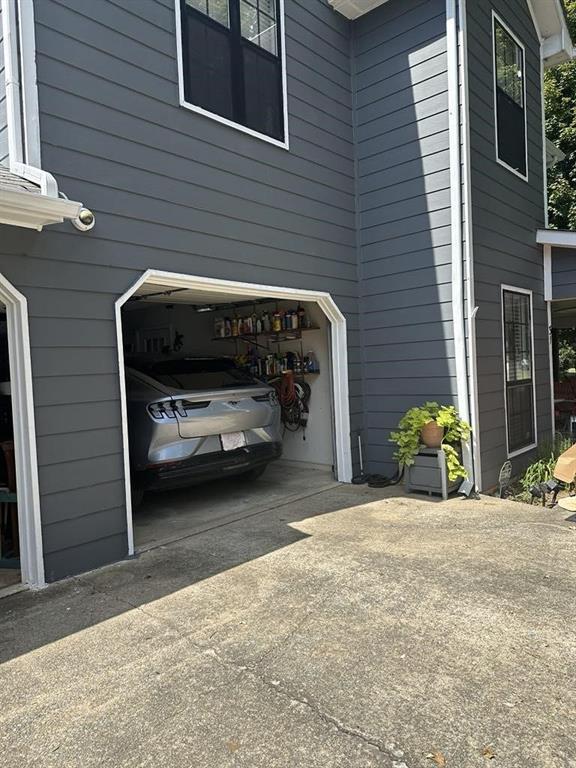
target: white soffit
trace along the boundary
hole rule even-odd
[[[530,7],[542,41],[542,56],[546,67],[554,66],[574,57],[574,46],[569,34],[561,0],[528,0]],[[327,0],[333,9],[349,19],[354,20],[368,13],[389,0]]]
[[[329,0],[330,5],[337,11],[349,19],[355,19],[384,4],[388,0]]]

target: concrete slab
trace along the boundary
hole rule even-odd
[[[0,603],[0,750],[4,767],[165,766],[280,768],[289,767],[434,768],[444,756],[446,768],[528,768],[576,768],[575,580],[576,526],[561,509],[549,510],[496,500],[435,502],[416,497],[393,497],[393,492],[343,486],[152,550],[133,560],[47,589],[7,598]]]
[[[142,505],[134,514],[134,532],[136,548],[140,551],[144,551],[217,526],[263,512],[287,501],[293,501],[338,485],[330,468],[278,461],[270,464],[263,476],[254,482],[231,478],[186,489],[147,495]]]

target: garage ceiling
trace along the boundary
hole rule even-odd
[[[131,301],[137,304],[143,301],[164,304],[168,303],[173,304],[203,305],[232,304],[239,302],[252,301],[245,294],[235,293],[210,292],[209,290],[202,291],[195,289],[177,288],[155,284],[151,285],[144,284],[138,288]],[[275,299],[258,299],[253,303],[261,303],[265,301],[271,301]]]

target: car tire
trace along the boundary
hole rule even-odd
[[[262,476],[266,469],[268,465],[264,465],[252,469],[242,474],[240,477],[243,481],[254,482]]]

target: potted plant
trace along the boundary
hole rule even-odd
[[[394,455],[401,467],[412,466],[423,443],[426,447],[441,448],[445,453],[449,482],[467,478],[467,473],[461,462],[460,449],[461,442],[470,436],[470,425],[460,418],[454,406],[440,405],[435,402],[427,402],[422,406],[409,409],[399,422],[398,430],[391,433],[390,440],[398,446]]]

